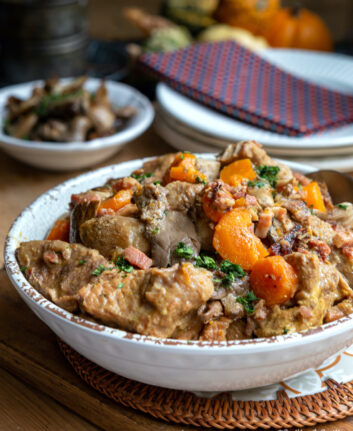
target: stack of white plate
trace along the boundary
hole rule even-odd
[[[290,137],[267,131],[241,122],[204,106],[180,94],[164,84],[157,84],[157,98],[158,104],[155,125],[157,132],[169,143],[177,149],[198,152],[218,152],[233,141],[252,139],[260,142],[271,155],[313,165],[320,169],[334,169],[342,171],[353,171],[353,124],[306,137]],[[287,71],[297,76],[326,87],[353,95],[353,58],[345,55],[298,50],[269,49],[261,52],[263,57]]]

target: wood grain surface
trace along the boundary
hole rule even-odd
[[[0,265],[0,366],[3,370],[0,373],[0,412],[6,410],[6,414],[0,414],[0,430],[51,431],[67,430],[88,431],[100,428],[111,431],[173,431],[190,430],[190,427],[168,424],[156,420],[146,415],[121,406],[104,397],[85,384],[73,371],[60,352],[54,334],[31,312],[20,298],[8,279],[3,264],[3,258],[1,254]],[[0,152],[0,200],[3,204],[0,213],[0,226],[1,244],[11,223],[21,210],[43,192],[78,173],[52,173],[36,170],[19,163]],[[170,147],[162,141],[150,130],[144,136],[128,145],[119,153],[102,165],[116,163],[130,159],[173,151]],[[325,431],[344,431],[353,430],[353,419],[349,419],[306,429]]]

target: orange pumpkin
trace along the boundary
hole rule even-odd
[[[314,13],[302,8],[296,7],[292,8],[285,8],[280,10],[274,15],[271,26],[267,30],[264,35],[271,46],[278,47],[286,47],[302,49],[309,49],[323,51],[333,51],[333,40],[329,29],[320,17]]]
[[[280,0],[221,0],[215,14],[215,19],[221,22],[235,27],[239,27],[248,30],[254,34],[263,34],[265,28],[267,28],[270,24],[273,16],[280,6]]]

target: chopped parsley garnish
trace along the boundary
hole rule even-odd
[[[124,287],[124,284],[123,283],[119,283],[117,286],[118,289],[120,289]]]
[[[157,180],[157,181],[154,182],[154,185],[161,185],[161,182]]]
[[[159,226],[158,228],[157,226],[156,228],[152,230],[152,234],[158,234],[160,230]]]
[[[254,181],[249,181],[248,183],[248,187],[252,187],[263,188],[266,184],[266,183],[260,180],[256,180]]]
[[[21,266],[20,270],[23,274],[24,273],[27,271],[28,267],[26,266],[22,267]]]
[[[122,257],[118,257],[114,263],[115,263],[116,268],[127,273],[131,273],[133,270],[133,266],[127,261]]]
[[[258,174],[261,178],[265,179],[270,183],[271,187],[275,188],[277,183],[277,178],[279,171],[280,173],[280,168],[277,166],[269,166],[264,165],[257,167],[256,170]]]
[[[153,176],[153,174],[152,172],[148,172],[144,174],[131,174],[131,177],[135,179],[140,182],[144,181],[145,179]]]
[[[180,156],[181,161],[182,159],[183,161],[184,156],[182,153]]]
[[[314,210],[313,212],[314,206],[312,205],[310,205],[309,209],[311,214],[314,215]]]
[[[175,254],[179,257],[187,259],[189,259],[193,256],[194,252],[192,248],[188,246],[183,242],[179,242],[175,250]]]
[[[168,215],[168,211],[166,209],[164,212],[164,215]]]
[[[258,300],[258,299],[252,290],[245,295],[245,297],[237,297],[236,301],[244,306],[245,311],[249,314],[252,314],[254,311],[254,302]]]
[[[298,189],[302,190],[302,186],[301,183],[298,183]]]
[[[346,210],[348,207],[348,205],[344,204],[337,204],[336,207],[341,208],[339,209]]]
[[[86,263],[88,261],[84,260],[80,260],[79,263],[79,265],[82,265]]]
[[[200,184],[206,185],[207,183],[206,181],[202,179],[198,176],[196,178],[196,182]]]
[[[107,268],[102,264],[100,264],[92,273],[92,275],[98,276],[104,272],[104,271],[109,268]]]
[[[214,259],[208,256],[197,256],[195,266],[197,267],[201,267],[205,268],[209,270],[213,270],[217,269],[217,265]]]
[[[224,260],[220,265],[219,270],[227,274],[234,274],[234,275],[236,278],[245,276],[247,274],[246,273],[242,268],[240,265],[231,263],[229,260]]]
[[[289,333],[289,329],[285,327],[283,330],[283,334],[285,335]]]

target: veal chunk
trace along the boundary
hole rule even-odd
[[[212,274],[208,271],[196,268],[188,262],[165,269],[151,268],[145,271],[135,270],[124,278],[115,270],[104,272],[97,280],[82,288],[79,293],[82,310],[105,323],[115,325],[122,329],[147,335],[159,337],[171,337],[178,327],[184,325],[186,316],[208,300],[213,292]]]
[[[82,224],[80,228],[80,236],[84,245],[96,249],[106,257],[110,258],[116,254],[121,254],[122,250],[130,246],[132,246],[140,250],[144,253],[148,253],[150,247],[148,242],[144,235],[144,228],[143,223],[138,220],[131,217],[126,217],[118,215],[108,216],[110,215],[91,219]]]
[[[71,244],[61,241],[46,241],[33,241],[22,243],[16,253],[18,261],[26,277],[33,287],[37,289],[44,296],[63,308],[72,312],[78,310],[78,298],[77,293],[79,289],[85,285],[95,277],[92,273],[99,265],[107,266],[110,264],[95,250],[90,249],[78,244]]]

